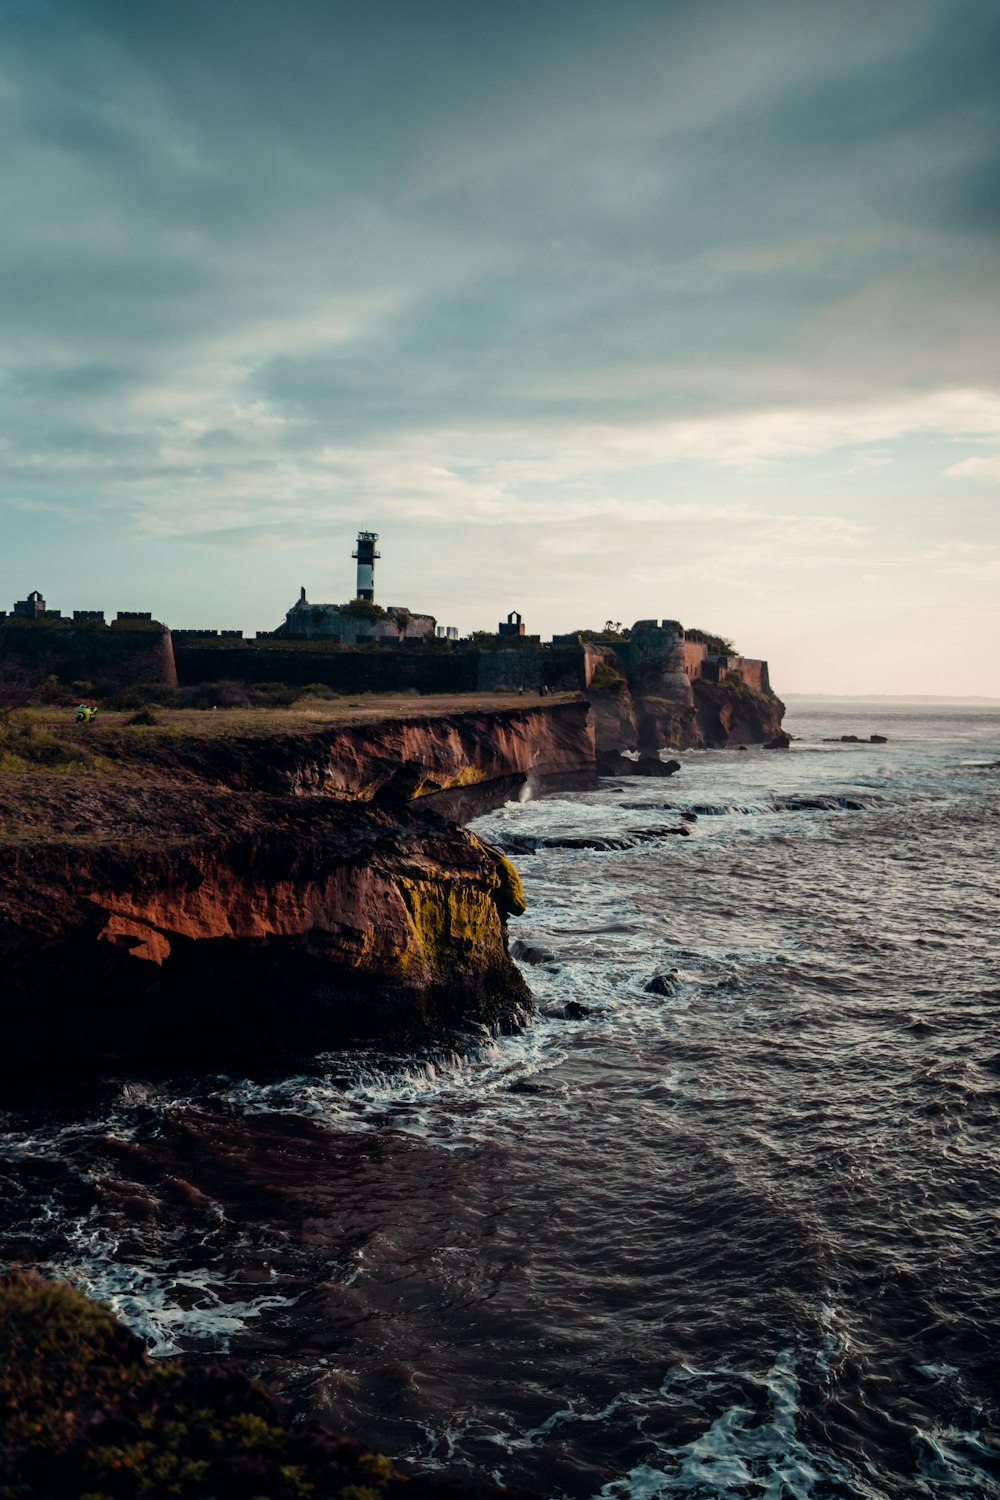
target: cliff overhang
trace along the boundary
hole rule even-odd
[[[583,702],[496,713],[452,714],[240,737],[107,733],[99,770],[0,777],[0,951],[5,966],[1,1013],[7,1078],[70,1070],[214,1065],[236,1056],[282,1056],[371,1040],[412,1040],[518,1027],[529,1013],[530,995],[507,950],[507,918],[524,909],[518,876],[504,857],[446,818],[463,799],[473,812],[522,785],[595,784],[593,730]]]

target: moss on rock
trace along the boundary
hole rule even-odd
[[[476,968],[489,969],[506,957],[499,912],[491,893],[472,886],[432,879],[424,880],[401,878],[400,888],[426,962],[433,973],[446,972],[453,967],[457,951],[472,960]]]

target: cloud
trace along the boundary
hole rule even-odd
[[[339,6],[309,0],[123,5],[114,0],[39,0],[9,9],[0,92],[5,169],[0,187],[0,496],[28,558],[44,517],[77,516],[103,538],[156,547],[166,577],[183,575],[192,558],[240,550],[240,568],[267,553],[324,548],[356,524],[390,525],[401,550],[433,571],[445,531],[508,582],[560,573],[591,598],[602,555],[631,553],[649,591],[697,551],[699,526],[712,529],[712,573],[740,588],[739,552],[793,592],[792,559],[818,585],[825,561],[838,580],[865,555],[901,556],[896,517],[905,512],[915,549],[974,503],[955,485],[945,519],[934,488],[943,473],[995,483],[1000,445],[998,196],[990,171],[1000,112],[993,78],[1000,14],[974,0],[892,0],[804,6],[797,0],[599,3],[591,0],[476,6],[454,0]]]
[[[988,484],[1000,484],[1000,451],[988,455],[971,457],[952,466],[945,471],[949,476],[969,479]]]

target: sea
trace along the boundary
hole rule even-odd
[[[518,1036],[471,1035],[444,1052],[317,1057],[293,1075],[111,1079],[76,1101],[7,1110],[0,1120],[0,1250],[5,1261],[68,1277],[112,1306],[157,1355],[241,1361],[311,1414],[418,1469],[445,1470],[564,1497],[806,1500],[1000,1496],[1000,962],[1000,707],[797,700],[789,710],[790,750],[684,752],[676,776],[605,781],[598,791],[514,802],[474,822],[479,837],[516,852],[529,906],[510,933],[535,999],[534,1022]]]

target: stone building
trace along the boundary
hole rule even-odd
[[[436,620],[432,615],[416,613],[402,606],[381,607],[368,600],[359,599],[343,604],[309,603],[303,586],[299,598],[287,613],[284,623],[274,633],[276,637],[297,640],[323,640],[331,645],[354,646],[372,643],[389,646],[407,641],[435,638]]]

